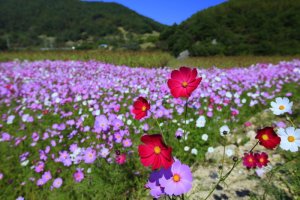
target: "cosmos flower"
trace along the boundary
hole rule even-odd
[[[10,115],[7,119],[7,124],[12,124],[15,118],[15,116],[14,115]]]
[[[198,150],[196,148],[192,148],[194,149],[191,149],[191,154],[197,155],[198,154]]]
[[[52,179],[51,173],[52,172],[48,171],[46,172],[42,175],[42,179],[44,183],[48,182],[51,178]]]
[[[279,136],[277,135],[272,127],[266,127],[262,129],[259,129],[255,138],[259,140],[260,145],[261,145],[268,149],[273,149],[278,146],[281,140]]]
[[[100,115],[96,117],[95,121],[94,128],[96,132],[107,131],[109,128],[109,122],[105,115]]]
[[[231,149],[226,149],[226,151],[225,152],[228,157],[231,157],[234,153],[235,152]]]
[[[55,179],[54,180],[52,186],[55,188],[60,188],[63,182],[62,178],[57,178]]]
[[[147,112],[150,108],[150,105],[146,99],[142,97],[140,97],[133,103],[133,107],[132,112],[135,116],[134,118],[138,120],[139,120],[145,117],[146,115],[147,117]]]
[[[285,129],[281,128],[278,131],[278,133],[281,139],[280,147],[285,150],[288,150],[292,152],[297,152],[299,147],[300,147],[300,129],[296,129],[293,127],[289,127]]]
[[[87,148],[85,152],[84,153],[84,157],[83,155],[84,162],[88,164],[92,163],[96,160],[97,156],[96,157],[96,152],[95,150],[91,148]]]
[[[220,134],[221,136],[225,136],[229,134],[230,134],[230,130],[228,126],[227,125],[223,125],[220,129]]]
[[[196,122],[196,127],[201,128],[201,127],[205,127],[206,121],[205,117],[202,115],[200,116],[199,117]]]
[[[248,168],[256,168],[257,164],[256,159],[253,153],[245,153],[243,159],[243,165],[247,167]]]
[[[213,153],[214,152],[214,148],[213,147],[209,147],[207,152],[209,153]]]
[[[128,147],[132,146],[132,142],[131,139],[128,138],[124,140],[123,141],[122,143],[124,147]]]
[[[184,149],[184,151],[189,151],[190,149],[190,147],[189,146],[185,146]]]
[[[40,162],[42,161],[38,162],[38,163],[35,167],[35,172],[39,173],[43,171],[44,171],[45,164],[43,163],[45,162]]]
[[[172,148],[167,146],[165,146],[167,145],[163,142],[161,134],[155,134],[153,135],[145,135],[141,137],[141,141],[145,144],[138,146],[138,150],[141,162],[144,166],[152,166],[152,170],[158,169],[162,167],[167,168],[169,168],[172,164],[174,162],[171,154],[172,152]]]
[[[207,141],[208,139],[208,135],[207,134],[203,134],[201,137],[201,138],[203,141]]]
[[[262,168],[262,167],[267,166],[268,162],[269,164],[268,155],[264,152],[260,153],[255,153],[254,155],[256,159],[256,163],[257,167]]]
[[[171,172],[172,176],[168,179],[163,176],[159,181],[160,185],[164,188],[164,193],[168,195],[173,195],[177,196],[188,192],[192,187],[192,180],[193,180],[191,171],[189,167],[187,165],[183,164],[178,160],[172,164],[171,168]]]
[[[84,174],[82,170],[81,169],[77,169],[77,170],[73,175],[74,181],[77,182],[81,182],[84,178]]]
[[[153,198],[159,198],[163,193],[164,195],[164,188],[160,186],[159,180],[163,177],[165,177],[167,179],[171,178],[172,176],[171,167],[167,169],[162,168],[159,170],[152,171],[149,178],[147,184],[144,186],[149,189],[150,189],[150,193]]]
[[[173,70],[171,73],[171,77],[167,82],[169,88],[171,92],[172,96],[176,98],[181,97],[187,98],[191,96],[192,92],[197,88],[203,78],[197,78],[197,69],[192,69],[185,67],[180,67],[180,69],[178,70]]]
[[[121,155],[117,155],[116,158],[116,163],[120,165],[124,164],[126,161],[126,154],[119,154]]]
[[[290,102],[288,98],[284,97],[283,98],[279,97],[275,99],[275,102],[271,102],[271,106],[273,107],[270,108],[272,112],[276,115],[280,115],[285,113],[288,112],[288,113],[291,112],[292,106],[293,106],[293,102]]]

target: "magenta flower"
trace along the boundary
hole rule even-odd
[[[81,169],[77,169],[77,170],[73,175],[73,179],[74,177],[75,182],[81,182],[84,178],[84,174]]]
[[[190,168],[186,165],[183,164],[178,160],[172,164],[171,169],[172,177],[168,179],[167,179],[163,176],[159,181],[160,185],[164,188],[164,192],[168,195],[173,195],[177,196],[188,192],[192,187],[192,179],[193,181],[192,174]]]
[[[62,178],[56,178],[53,182],[52,186],[55,188],[60,188],[63,182]]]
[[[44,171],[45,164],[43,163],[45,162],[40,162],[42,161],[38,162],[38,163],[35,167],[35,172],[39,173],[43,171]]]
[[[116,158],[116,163],[120,165],[124,164],[126,161],[126,154],[120,154],[122,155],[117,155]]]

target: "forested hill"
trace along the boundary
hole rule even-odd
[[[91,2],[87,2],[76,0],[0,0],[0,39],[7,40],[13,46],[32,46],[37,45],[48,40],[45,39],[55,40],[55,45],[59,44],[63,45],[65,41],[79,41],[79,40],[96,42],[100,40],[105,36],[111,36],[120,35],[122,31],[132,34],[139,34],[150,33],[154,31],[160,32],[165,26],[149,18],[143,16],[117,3]]]
[[[166,29],[160,36],[160,48],[171,51],[176,55],[187,48],[193,55],[202,55],[200,56],[221,54],[228,55],[255,54],[261,55],[274,54],[300,54],[300,0],[230,0],[217,6],[209,8],[195,14],[184,22],[179,25],[175,25]]]

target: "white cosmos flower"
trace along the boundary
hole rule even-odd
[[[208,153],[213,153],[214,152],[214,148],[213,147],[209,147],[208,149]]]
[[[288,98],[284,97],[284,98],[279,97],[275,99],[275,102],[271,102],[271,106],[273,107],[270,108],[275,115],[279,115],[283,114],[287,112],[291,112],[291,109],[293,105],[293,102],[290,102]]]
[[[198,152],[197,149],[193,148],[191,151],[192,154],[197,155]]]
[[[226,149],[226,151],[225,152],[228,157],[231,157],[234,153],[232,149]]]
[[[281,138],[280,147],[285,150],[289,150],[292,152],[297,152],[299,147],[300,147],[300,129],[296,129],[293,127],[289,127],[285,129],[282,128],[278,129],[278,134],[280,137]]]
[[[207,134],[203,134],[201,138],[202,140],[207,141],[208,139],[208,135]]]
[[[186,146],[184,147],[184,151],[189,151],[190,147]]]
[[[196,127],[201,128],[201,127],[205,127],[206,121],[205,117],[202,115],[197,119],[196,123]]]
[[[220,129],[220,135],[223,136],[230,134],[230,130],[228,126],[227,125],[223,125]],[[225,133],[227,134],[224,134]]]
[[[127,125],[131,125],[132,124],[132,120],[128,119],[127,121]]]
[[[21,166],[27,166],[29,162],[29,160],[24,160],[26,161],[21,162]]]
[[[12,124],[15,118],[15,116],[14,115],[10,115],[7,119],[7,124]]]

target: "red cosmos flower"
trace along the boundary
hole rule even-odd
[[[248,168],[256,168],[256,159],[253,153],[245,153],[243,159],[243,165],[247,167]]]
[[[197,72],[196,68],[192,69],[185,67],[180,67],[180,69],[178,70],[173,70],[171,73],[171,79],[168,80],[167,84],[171,91],[171,94],[176,98],[180,97],[184,97],[189,98],[192,93],[198,86],[203,78],[199,77],[201,78],[196,78],[197,76]]]
[[[256,159],[256,163],[257,167],[262,168],[263,166],[267,166],[268,162],[269,162],[268,157],[268,155],[264,152],[260,153],[261,154],[257,153],[254,155]]]
[[[281,140],[280,138],[275,132],[272,127],[266,127],[257,131],[257,134],[255,138],[259,140],[260,145],[261,145],[268,149],[273,149],[279,145]]]
[[[172,149],[171,147],[167,147],[164,143],[162,139],[162,135],[158,134],[153,134],[155,135],[145,135],[141,137],[141,141],[145,144],[144,145],[140,145],[138,146],[138,150],[141,162],[144,166],[152,166],[152,170],[155,170],[160,168],[163,167],[166,169],[170,167],[173,163],[174,162],[171,153],[172,153]]]
[[[134,102],[132,112],[133,113],[135,114],[135,119],[139,120],[141,119],[147,115],[147,111],[150,109],[150,105],[146,99],[142,97],[140,97]]]
[[[117,155],[116,158],[116,162],[120,165],[124,164],[126,161],[126,154],[120,154],[122,155]]]

